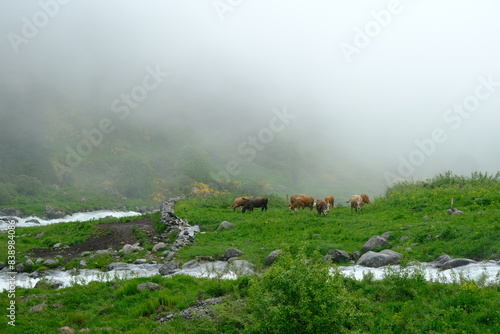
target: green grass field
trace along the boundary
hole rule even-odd
[[[490,285],[461,278],[450,285],[426,281],[422,273],[409,274],[403,270],[390,271],[384,280],[377,281],[368,276],[359,281],[328,273],[330,264],[322,262],[323,255],[337,248],[352,252],[357,251],[372,236],[392,230],[389,247],[404,254],[403,264],[413,260],[429,261],[445,253],[453,257],[466,257],[478,260],[500,260],[500,177],[477,174],[466,177],[444,174],[424,182],[397,185],[365,207],[364,214],[351,213],[349,207],[339,206],[332,210],[327,217],[321,217],[314,211],[289,212],[285,198],[270,195],[268,212],[255,211],[243,214],[230,209],[234,195],[184,200],[177,203],[175,214],[200,226],[203,233],[197,234],[195,243],[180,250],[176,259],[182,263],[198,256],[222,257],[225,248],[234,247],[246,252],[241,258],[256,264],[258,274],[233,281],[197,279],[185,276],[141,278],[69,287],[55,291],[42,288],[16,290],[16,327],[9,326],[7,316],[0,324],[0,333],[53,333],[64,326],[93,333],[500,333],[500,285]],[[157,319],[195,305],[197,300],[223,296],[224,303],[217,305],[208,317],[185,319],[179,316],[169,323],[160,323]],[[269,268],[264,265],[264,258],[274,249],[284,249],[284,255]],[[139,291],[136,285],[150,281],[159,284],[161,288],[156,291]],[[465,212],[451,218],[447,213],[451,197],[455,198],[455,207]],[[86,231],[71,231],[75,241],[90,231],[92,226],[83,225]],[[10,299],[6,291],[0,294],[0,304],[5,311]],[[232,229],[216,231],[223,220],[236,224]],[[0,235],[0,247],[6,248],[5,238]],[[43,305],[38,312],[30,309],[36,305]],[[52,233],[63,233],[53,227]]]

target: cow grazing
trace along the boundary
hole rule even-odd
[[[371,202],[368,195],[364,193],[360,195],[363,200],[364,204],[370,204]]]
[[[351,204],[351,211],[352,213],[353,209],[357,212],[359,208],[361,214],[363,209],[364,203],[363,199],[358,195],[353,195],[349,201],[346,202]]]
[[[261,211],[267,210],[268,198],[264,197],[255,197],[257,198],[252,198],[247,201],[243,207],[242,212],[243,213],[247,211],[253,211],[254,208],[258,208],[258,207],[262,208]]]
[[[302,194],[296,194],[291,197],[290,200],[289,209],[290,207],[291,211],[295,211],[296,209],[300,208],[304,209],[305,207],[309,207],[311,211],[312,211],[314,204],[314,198],[310,196]]]
[[[252,198],[254,197],[250,196],[243,196],[245,197],[241,197],[235,198],[232,207],[232,208],[234,212],[236,208],[242,206],[244,206],[247,201]]]
[[[328,213],[328,206],[325,200],[321,199],[318,199],[316,202],[316,208],[319,215],[323,214],[326,217]]]
[[[325,201],[327,205],[327,209],[328,211],[332,208],[334,207],[334,197],[330,195],[329,195],[325,197],[324,201]]]

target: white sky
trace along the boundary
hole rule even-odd
[[[158,89],[150,93],[133,119],[155,127],[159,118],[166,122],[182,116],[193,119],[193,126],[218,127],[234,134],[235,143],[244,139],[243,133],[254,133],[267,124],[273,108],[285,107],[296,116],[303,136],[305,128],[316,143],[326,143],[322,153],[334,161],[340,152],[364,172],[379,176],[378,182],[386,183],[384,173],[414,178],[429,177],[446,170],[462,173],[477,171],[495,172],[500,170],[500,153],[498,147],[500,136],[500,2],[492,0],[477,1],[427,0],[376,1],[206,0],[121,1],[68,0],[12,1],[2,0],[0,4],[0,61],[1,89],[5,94],[22,96],[27,86],[41,85],[54,91],[54,100],[69,98],[91,105],[107,115],[111,101],[143,81],[146,67],[159,67],[170,75]],[[447,139],[438,144],[419,162],[416,142],[431,138],[433,130],[442,128]],[[477,89],[486,94],[467,118],[446,111],[467,100],[472,103]],[[414,156],[413,171],[407,175],[399,171],[401,158],[408,160]],[[39,26],[33,36],[27,36],[26,22],[34,23],[37,18]],[[481,86],[480,76],[493,82],[492,92]],[[358,49],[347,57],[341,48],[348,44]],[[298,123],[283,132],[292,139]],[[36,106],[33,110],[50,108],[51,98],[47,98],[47,106]],[[359,32],[370,28],[368,42]],[[29,99],[18,99],[19,106],[30,103]]]

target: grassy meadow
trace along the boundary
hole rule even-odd
[[[226,248],[232,247],[244,251],[242,259],[252,262],[256,266],[257,275],[242,277],[234,281],[200,279],[184,276],[141,278],[74,286],[54,291],[48,288],[16,289],[16,327],[8,325],[6,316],[0,324],[0,333],[53,333],[63,326],[92,333],[500,333],[500,284],[489,286],[460,277],[454,283],[446,284],[425,281],[423,273],[400,270],[389,271],[384,280],[378,281],[368,276],[359,281],[329,273],[330,264],[323,263],[323,256],[337,248],[350,253],[361,250],[361,246],[372,236],[392,231],[388,247],[403,254],[402,265],[412,261],[431,261],[443,254],[480,260],[500,260],[500,176],[477,173],[464,177],[445,173],[430,180],[396,185],[365,207],[363,214],[352,213],[345,203],[339,203],[325,218],[308,209],[290,213],[285,198],[269,194],[269,210],[243,213],[230,209],[234,195],[187,199],[176,203],[175,215],[189,220],[191,225],[200,224],[202,233],[197,234],[195,243],[180,250],[175,257],[181,264],[199,256],[221,259]],[[178,316],[165,323],[157,320],[213,297],[223,297],[223,303],[215,306],[207,315],[188,319]],[[286,251],[271,267],[265,267],[264,258],[276,248]],[[160,284],[160,290],[139,290],[137,286],[145,281]],[[91,232],[93,223],[85,223],[83,232],[73,231],[75,241]],[[447,213],[452,196],[456,207],[465,214],[451,217]],[[222,220],[236,224],[232,229],[216,230]],[[0,294],[0,306],[8,305],[9,297],[6,291]],[[6,234],[0,234],[0,247],[6,249]],[[54,226],[37,227],[51,229],[53,233],[63,233]],[[23,253],[29,246],[20,246]],[[29,234],[29,227],[21,232]]]

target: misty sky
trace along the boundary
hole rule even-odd
[[[135,87],[150,87],[134,108],[130,107],[124,121],[166,131],[187,120],[199,137],[208,139],[219,133],[232,134],[233,142],[223,146],[238,156],[238,144],[269,126],[276,110],[285,108],[292,117],[283,130],[273,134],[321,163],[351,167],[361,174],[373,175],[375,187],[386,186],[388,178],[426,178],[447,170],[460,174],[481,171],[494,173],[500,170],[500,19],[500,2],[494,0],[476,1],[441,0],[359,1],[222,0],[134,1],[57,0],[17,1],[1,0],[0,5],[0,117],[8,117],[20,110],[33,112],[24,125],[38,126],[37,117],[48,110],[64,106],[104,117],[124,115],[123,94],[130,95]],[[144,78],[156,71],[156,77]],[[137,88],[137,94],[146,92]]]

